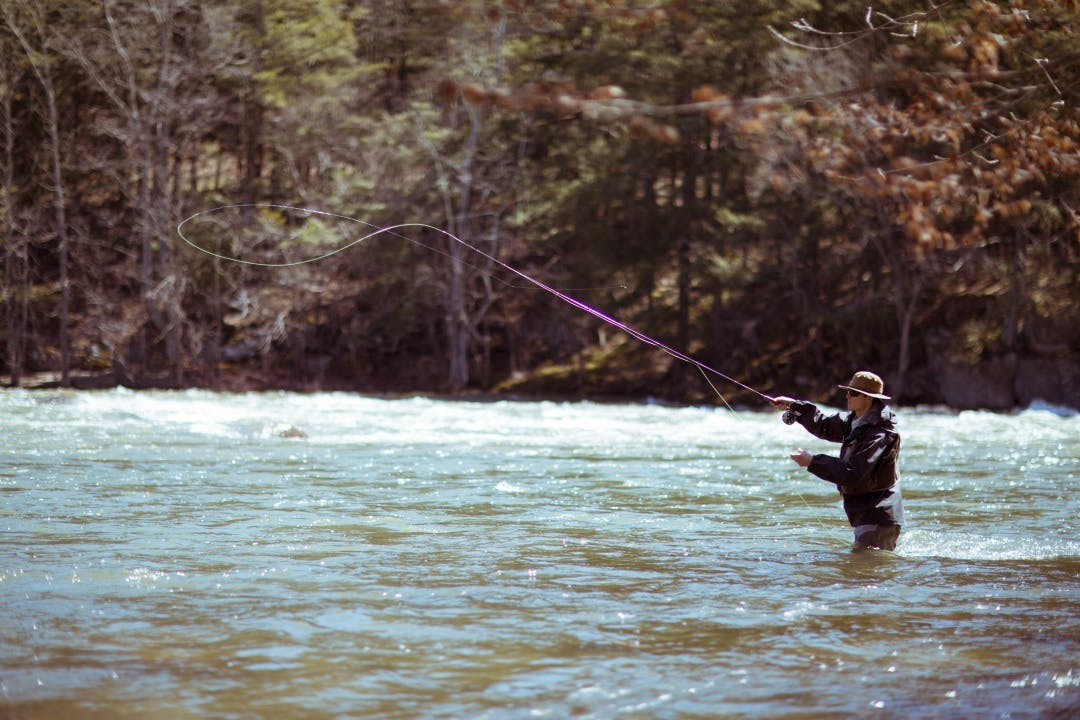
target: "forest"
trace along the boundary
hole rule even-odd
[[[916,3],[833,0],[0,0],[0,210],[3,256],[0,380],[11,387],[275,389],[480,397],[544,397],[761,404],[754,395],[565,302],[528,278],[568,295],[757,390],[826,400],[857,368],[877,371],[898,403],[1009,409],[1039,401],[1080,408],[1080,42],[1075,34],[1077,0],[925,0]]]

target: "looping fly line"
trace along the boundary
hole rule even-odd
[[[221,206],[198,212],[181,221],[177,227],[177,233],[184,242],[200,252],[227,262],[266,268],[286,268],[319,262],[344,252],[367,240],[383,234],[388,234],[432,250],[433,249],[397,232],[404,229],[411,228],[431,231],[454,242],[568,304],[618,329],[642,342],[698,369],[715,392],[727,404],[722,395],[709,378],[709,373],[770,402],[772,398],[702,362],[655,339],[627,324],[513,267],[442,228],[424,223],[413,222],[381,227],[357,218],[327,211],[277,204],[247,203]],[[357,224],[369,228],[371,232],[330,251],[312,257],[290,262],[266,262],[249,260],[215,252],[196,243],[184,233],[185,226],[197,219],[226,211],[240,209],[268,209],[295,212],[307,216],[320,216]]]

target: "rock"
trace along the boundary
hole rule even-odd
[[[931,369],[936,379],[937,390],[945,404],[956,409],[978,409],[1007,410],[1031,405],[1035,400],[1067,407],[1080,408],[1080,362],[1067,356],[1050,358],[1008,356],[986,359],[974,364],[951,362],[942,358],[931,360]]]
[[[986,360],[974,365],[951,362],[943,358],[936,358],[930,362],[937,380],[938,390],[946,405],[956,409],[982,409],[1007,410],[1016,407],[1016,399],[1013,391],[1016,362],[1015,355],[1004,358]]]
[[[1019,359],[1015,380],[1015,395],[1019,404],[1026,407],[1036,401],[1042,401],[1058,406],[1065,406],[1080,410],[1080,360],[1065,357],[1059,358],[1048,358],[1031,357]]]
[[[279,437],[284,438],[307,438],[308,434],[302,430],[293,426],[291,426],[278,432]]]

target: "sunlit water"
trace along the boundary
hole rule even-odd
[[[896,552],[854,554],[836,491],[797,468],[786,456],[794,447],[836,451],[771,413],[657,406],[373,399],[346,394],[58,393],[0,391],[0,716],[20,718],[1066,718],[1080,711],[1080,481],[1080,416],[1042,410],[1003,414],[901,410],[907,524]]]

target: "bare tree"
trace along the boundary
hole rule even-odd
[[[451,161],[429,144],[436,170],[447,225],[455,235],[470,245],[481,242],[482,233],[477,218],[477,207],[489,193],[485,184],[493,181],[485,177],[481,159],[483,146],[482,133],[487,112],[484,105],[466,102],[462,108],[468,123],[456,161]],[[483,291],[478,303],[471,302],[468,286],[478,267],[464,259],[469,250],[461,243],[450,242],[447,253],[450,258],[447,302],[445,308],[448,355],[448,381],[451,392],[458,393],[465,389],[470,380],[470,351],[479,334],[478,329],[495,298],[487,268],[481,266],[478,279]],[[501,78],[506,21],[501,15],[490,27],[492,48],[490,56],[483,59],[490,66],[473,71],[490,73],[496,84]],[[491,227],[484,242],[488,255],[495,255],[499,244],[499,210],[491,213]],[[515,158],[503,158],[503,164],[517,168]]]
[[[26,56],[28,64],[41,87],[43,96],[42,114],[46,127],[49,150],[49,174],[52,185],[52,202],[58,251],[58,266],[60,293],[59,321],[60,325],[61,385],[69,386],[71,361],[69,323],[70,289],[68,261],[69,251],[68,226],[63,169],[61,158],[61,137],[54,67],[59,58],[55,48],[55,41],[47,27],[43,9],[38,3],[27,0],[11,0],[0,5],[0,18],[5,24]]]
[[[131,354],[137,365],[146,366],[151,343],[162,340],[168,369],[174,382],[182,381],[183,355],[183,298],[186,281],[173,256],[173,225],[179,213],[181,194],[180,158],[175,155],[175,136],[179,109],[178,90],[184,71],[175,41],[184,28],[178,25],[178,16],[191,9],[187,0],[154,0],[144,3],[130,3],[119,0],[101,0],[101,34],[86,34],[65,48],[110,101],[118,122],[111,129],[124,153],[122,165],[112,170],[135,216],[134,226],[138,240],[138,277],[145,319],[131,318],[141,329],[119,329],[122,341],[114,343],[114,367],[121,378],[128,375],[124,354]],[[131,338],[136,342],[133,348],[122,347]]]

